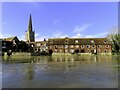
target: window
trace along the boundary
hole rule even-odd
[[[72,48],[73,48],[73,45],[69,46]]]
[[[91,40],[91,43],[94,43],[94,40]]]
[[[65,44],[68,44],[68,41],[65,41]]]
[[[38,43],[37,42],[37,46],[40,46],[42,44]]]
[[[104,51],[107,52],[107,50]]]
[[[92,47],[95,47],[93,44]]]
[[[55,49],[57,49],[57,45],[55,45]]]
[[[90,52],[89,48],[87,51]]]
[[[76,48],[79,48],[79,45],[76,45]]]
[[[87,48],[90,48],[90,45],[86,45]]]
[[[69,52],[67,51],[69,50],[65,50],[65,53]]]
[[[40,49],[37,50],[40,51]]]
[[[107,49],[109,46],[110,45],[106,45]]]
[[[85,45],[81,45],[82,49],[84,46]]]
[[[72,53],[74,53],[74,50],[72,49],[69,51]]]
[[[62,49],[60,49],[60,53],[62,53]]]
[[[55,52],[57,52],[57,49],[55,49]]]
[[[68,45],[65,45],[65,48],[68,48]]]
[[[63,45],[58,46],[61,48],[63,48]]]
[[[104,40],[104,44],[105,43],[108,41]]]
[[[98,49],[100,46],[101,45],[97,45]]]
[[[78,40],[75,40],[75,43],[78,43]]]
[[[30,46],[33,47],[33,45]]]

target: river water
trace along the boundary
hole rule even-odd
[[[2,87],[5,88],[117,88],[118,86],[118,70],[119,66],[118,61],[120,60],[119,56],[115,56],[89,55],[77,56],[79,55],[72,55],[70,56],[27,56],[7,57],[2,57],[3,61],[2,62]]]

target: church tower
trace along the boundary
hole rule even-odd
[[[35,34],[34,36],[35,32],[33,31],[32,22],[32,18],[30,13],[30,15],[28,27],[28,31],[26,31],[26,41],[29,42],[35,42]]]

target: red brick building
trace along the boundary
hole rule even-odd
[[[48,49],[53,51],[53,53],[111,53],[112,51],[111,43],[105,38],[70,38],[66,37],[64,38],[54,38],[48,39]]]

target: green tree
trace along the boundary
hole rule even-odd
[[[112,47],[113,45],[113,50],[119,52],[120,48],[120,34],[113,34],[112,37],[112,45],[113,43]]]
[[[107,36],[106,38],[112,43],[112,50],[116,52],[119,52],[120,48],[120,34],[118,34],[118,28],[117,27],[113,27],[110,32]]]

